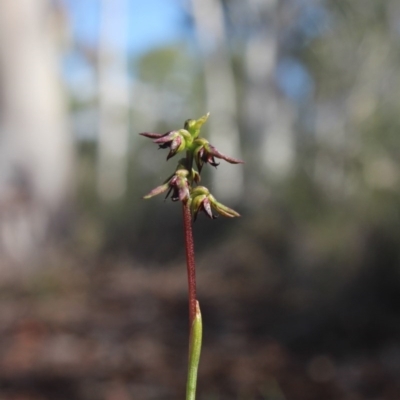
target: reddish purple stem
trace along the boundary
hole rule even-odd
[[[184,230],[185,242],[186,253],[187,269],[188,279],[189,309],[189,325],[191,330],[194,319],[196,315],[196,277],[195,266],[194,249],[194,245],[192,229],[192,219],[190,209],[188,202],[182,201],[183,209]]]

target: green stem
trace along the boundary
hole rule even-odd
[[[188,150],[186,153],[186,166],[188,171],[191,172],[193,167],[193,152],[192,150]]]
[[[196,301],[196,312],[195,317],[191,326],[190,336],[189,351],[189,359],[188,374],[186,392],[186,400],[195,400],[196,396],[197,376],[201,350],[202,338],[202,321],[200,309],[198,301]]]

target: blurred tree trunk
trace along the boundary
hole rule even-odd
[[[260,132],[261,136],[254,141],[256,145],[252,153],[257,154],[256,161],[258,166],[262,166],[264,171],[268,176],[279,179],[285,179],[293,166],[295,151],[295,143],[293,127],[295,114],[293,109],[278,91],[276,86],[276,73],[279,57],[279,38],[282,30],[286,29],[285,25],[280,26],[281,12],[284,6],[273,0],[262,2],[255,0],[249,0],[247,9],[248,19],[254,27],[258,27],[259,33],[248,39],[245,54],[246,74],[247,81],[245,97],[246,121],[249,131]]]
[[[231,156],[241,158],[240,138],[237,120],[237,100],[235,80],[227,47],[226,33],[224,21],[224,12],[220,0],[192,0],[194,17],[199,43],[204,55],[204,74],[206,93],[207,111],[211,111],[211,117],[209,121],[210,133],[210,142],[222,152]],[[213,190],[218,197],[225,198],[238,198],[243,192],[243,178],[241,167],[232,168],[221,163],[220,172],[213,175]]]
[[[98,64],[99,78],[99,107],[100,111],[97,174],[97,190],[100,197],[103,201],[116,200],[125,194],[127,183],[129,124],[129,96],[127,48],[128,30],[128,15],[127,8],[129,3],[125,0],[102,0],[100,11],[100,36]]]
[[[65,105],[59,83],[56,46],[54,42],[54,28],[52,24],[50,2],[45,0],[0,0],[0,257],[1,267],[9,261],[25,265],[45,242],[49,232],[64,206],[71,187],[72,142],[67,130]]]

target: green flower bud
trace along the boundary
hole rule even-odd
[[[186,120],[184,126],[184,127],[191,135],[193,139],[197,138],[199,136],[201,127],[207,120],[210,114],[209,111],[207,114],[196,120],[190,119]]]
[[[191,195],[191,210],[194,220],[196,220],[199,211],[203,211],[209,218],[214,219],[217,217],[211,213],[213,209],[223,216],[232,218],[233,217],[238,217],[241,215],[239,213],[217,201],[207,188],[203,186],[199,186],[192,190]]]
[[[220,203],[219,203],[210,193],[209,198],[212,208],[216,210],[217,212],[223,216],[231,218],[236,217],[240,217],[240,214],[238,213],[234,210]]]

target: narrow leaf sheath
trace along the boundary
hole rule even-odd
[[[196,394],[196,389],[198,368],[200,359],[201,348],[202,342],[202,319],[199,304],[196,300],[196,314],[192,324],[190,333],[189,354],[189,358],[188,375],[186,393],[186,400],[195,400]]]

